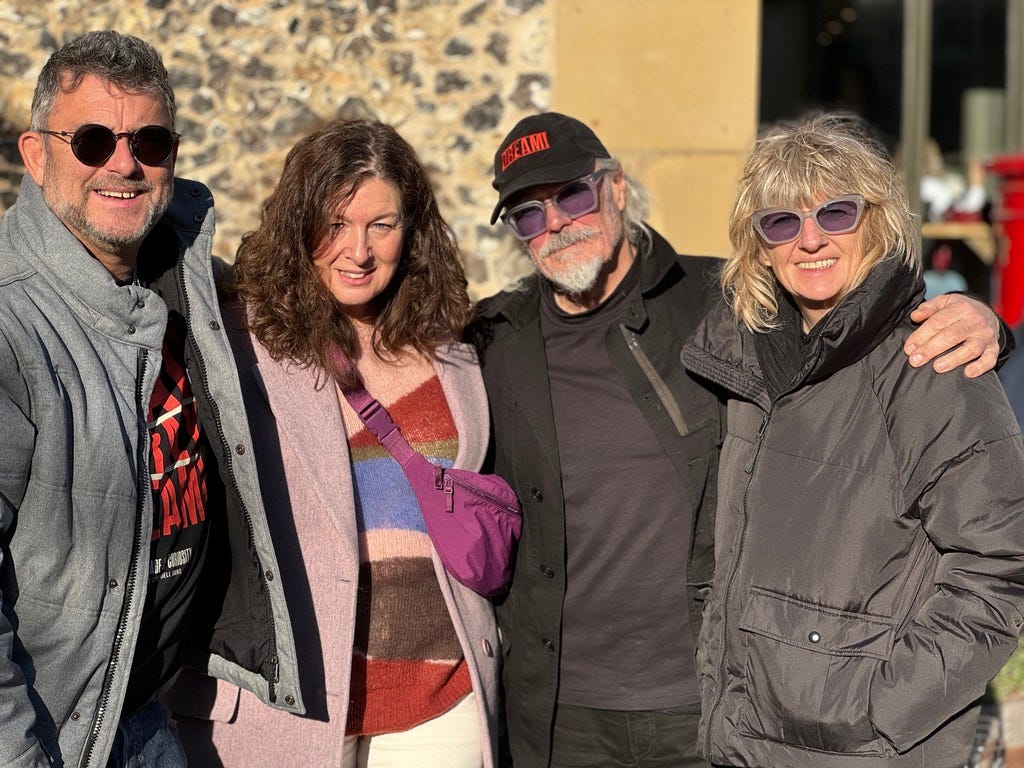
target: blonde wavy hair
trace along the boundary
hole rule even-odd
[[[720,274],[722,290],[737,322],[752,332],[762,332],[778,327],[778,291],[782,289],[764,260],[770,249],[754,229],[751,216],[758,210],[771,207],[809,208],[841,194],[861,194],[867,202],[860,228],[864,258],[853,283],[856,287],[882,259],[896,259],[920,273],[921,261],[918,227],[910,210],[905,185],[884,147],[873,137],[867,125],[858,116],[828,112],[793,123],[776,125],[758,140],[743,169],[729,225],[729,234],[733,252]]]

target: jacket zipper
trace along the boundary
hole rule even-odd
[[[435,487],[443,490],[446,496],[446,512],[454,512],[454,486],[457,486],[463,490],[489,502],[498,507],[516,516],[522,517],[521,510],[510,504],[505,500],[499,497],[461,480],[446,472],[443,467],[436,467],[435,472]]]
[[[742,556],[745,545],[747,505],[753,478],[752,474],[757,462],[768,424],[774,409],[774,402],[764,415],[758,430],[757,441],[745,470],[749,476],[743,495],[743,521],[742,530],[722,603],[722,649],[720,657],[718,673],[718,690],[708,717],[705,738],[705,754],[710,762],[711,758],[711,742],[714,729],[714,722],[724,698],[728,636],[728,608],[734,582],[742,560]]]
[[[627,329],[624,325],[619,325],[620,329],[634,358],[656,393],[663,406],[671,419],[679,435],[686,435],[689,430],[681,411],[673,397],[669,388],[655,368],[646,354],[643,350],[635,333]]]
[[[757,441],[751,455],[750,459],[744,468],[747,475],[752,474],[753,469],[760,452],[763,441],[765,431],[767,427],[770,416],[770,412],[766,412],[763,417],[757,435]]]
[[[94,748],[102,728],[110,697],[110,687],[117,670],[127,628],[128,617],[135,594],[140,560],[146,528],[143,523],[144,515],[144,503],[147,496],[149,438],[146,414],[148,410],[143,400],[143,386],[147,365],[147,352],[143,349],[139,349],[137,361],[136,402],[141,411],[137,452],[137,495],[135,532],[125,589],[125,597],[102,687],[99,706],[79,764],[83,768],[89,765]]]
[[[194,336],[190,304],[184,280],[184,265],[179,262],[175,274],[179,294],[182,300],[183,314],[186,320],[186,332],[198,365],[199,380],[205,396],[211,407],[227,470],[226,474],[239,501],[241,511],[247,527],[247,542],[249,549],[253,554],[253,562],[258,572],[264,573],[255,547],[253,530],[249,513],[237,483],[232,463],[232,452],[224,431],[219,409],[210,393],[206,371],[206,366],[199,346]],[[268,697],[271,702],[276,702],[276,684],[279,680],[279,659],[276,648],[276,631],[271,630],[271,661],[272,669],[269,678],[262,668],[258,671],[268,682]]]

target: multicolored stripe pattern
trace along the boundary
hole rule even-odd
[[[349,438],[360,541],[361,564],[357,606],[356,631],[347,732],[351,736],[403,731],[445,712],[471,690],[467,666],[438,583],[431,556],[432,549],[415,496],[400,467],[343,401],[342,407]],[[399,367],[388,379],[385,391],[375,391],[370,380],[366,388],[387,407],[411,445],[433,462],[446,466],[453,465],[458,443],[456,429],[439,382],[431,366]]]

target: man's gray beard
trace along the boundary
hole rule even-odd
[[[173,197],[174,181],[172,177],[166,199],[148,209],[146,221],[136,232],[114,233],[98,228],[86,214],[84,201],[73,202],[64,198],[52,200],[45,196],[48,206],[66,226],[74,232],[84,233],[94,242],[114,251],[139,245],[151,231],[167,210]],[[152,193],[155,185],[148,182],[133,182],[132,189]],[[54,172],[48,163],[43,184],[47,182],[49,174]]]
[[[556,276],[548,277],[555,291],[571,298],[579,298],[591,292],[595,287],[605,262],[597,258],[586,262],[574,264],[569,268],[559,272]]]
[[[580,297],[590,292],[595,286],[607,259],[596,256],[586,262],[576,262],[558,269],[557,273],[546,275],[556,291],[570,297]],[[542,263],[552,254],[563,248],[599,236],[599,229],[588,227],[557,233],[551,235],[538,255],[538,260]]]

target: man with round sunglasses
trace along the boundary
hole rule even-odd
[[[511,482],[524,504],[524,525],[511,592],[497,607],[504,649],[504,685],[510,761],[517,768],[621,765],[644,766],[705,766],[696,749],[700,701],[693,659],[702,606],[712,579],[717,466],[724,425],[719,395],[685,372],[679,361],[680,348],[717,296],[718,259],[677,255],[671,245],[645,222],[649,200],[588,126],[566,115],[547,113],[524,118],[506,136],[495,155],[493,184],[499,195],[491,223],[500,217],[527,250],[538,271],[513,288],[481,302],[473,336],[479,350],[494,423],[493,469]],[[921,311],[934,317],[914,341],[924,360],[965,342],[943,362],[946,369],[969,362],[968,375],[978,375],[994,366],[999,350],[999,322],[987,308],[963,297],[944,297]],[[809,218],[824,230],[844,228],[859,206],[854,199],[807,211],[776,211],[776,218],[760,223],[779,238]]]
[[[270,705],[301,713],[292,634],[260,494],[238,379],[217,303],[211,254],[214,220],[210,192],[197,182],[173,178],[177,147],[174,94],[158,51],[137,38],[110,31],[88,33],[58,48],[41,70],[32,103],[31,126],[18,141],[26,172],[17,201],[0,220],[0,629],[0,765],[177,768],[185,759],[162,694],[186,662],[248,689]]]

